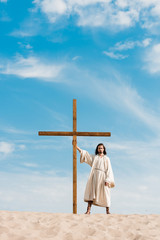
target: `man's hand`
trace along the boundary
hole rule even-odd
[[[105,182],[105,186],[108,186],[109,188],[109,183],[107,182]]]
[[[77,146],[77,140],[76,142],[76,146],[77,150],[81,153],[82,150]],[[72,145],[74,145],[74,140],[72,140]]]
[[[72,140],[72,144],[73,146],[75,142],[76,146],[77,146],[77,141],[76,140]]]

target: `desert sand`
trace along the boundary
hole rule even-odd
[[[22,212],[0,211],[0,240],[46,240],[50,239],[61,240],[108,240],[112,239],[133,240],[160,240],[160,215],[123,215],[113,214],[109,215],[103,214],[93,214],[89,215],[81,214],[74,215],[72,214],[54,213],[26,212]]]

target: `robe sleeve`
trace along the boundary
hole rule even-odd
[[[83,163],[84,162],[88,164],[92,167],[92,157],[86,150],[82,150],[81,152],[80,159],[80,163]]]
[[[114,177],[111,165],[110,160],[111,159],[107,158],[108,163],[108,167],[106,173],[106,177],[105,182],[109,183],[109,187],[111,188],[115,187]]]

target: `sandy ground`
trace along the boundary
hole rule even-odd
[[[75,215],[71,214],[53,213],[20,212],[0,211],[0,240],[44,240],[48,239],[63,240],[108,240],[112,239],[116,240],[120,239],[125,240],[153,240],[160,240],[160,215],[121,215],[113,214],[109,215],[103,214],[95,214],[89,215],[81,214]]]

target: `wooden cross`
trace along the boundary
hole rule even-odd
[[[107,137],[111,136],[111,133],[109,132],[77,132],[77,114],[76,103],[76,99],[73,99],[73,131],[71,132],[53,131],[40,131],[37,133],[41,136],[73,136],[73,213],[76,214],[77,214],[77,151],[76,147],[77,141],[77,136],[100,136]]]

